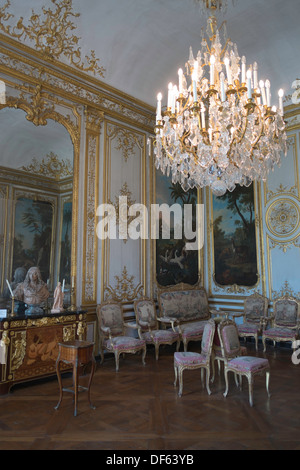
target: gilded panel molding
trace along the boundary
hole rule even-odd
[[[288,184],[286,183],[279,183],[277,187],[271,191],[269,182],[264,183],[264,194],[265,204],[269,203],[272,200],[278,196],[289,195],[293,196],[298,197],[300,196],[299,169],[298,161],[297,140],[295,134],[288,136],[287,144],[288,150],[292,150],[293,154],[293,171],[294,181],[290,180]],[[282,163],[286,163],[284,159]],[[285,159],[289,157],[287,156]]]
[[[89,108],[85,108],[86,137],[85,172],[85,205],[83,255],[84,262],[83,271],[82,296],[82,305],[96,304],[97,292],[97,247],[96,224],[96,211],[98,204],[99,161],[99,152],[100,134],[103,117],[103,113],[98,113]]]
[[[112,202],[112,181],[115,185],[113,191],[114,197],[116,197],[116,189],[121,184],[121,191],[117,194],[129,197],[128,205],[134,202],[134,196],[127,181],[123,178],[132,177],[132,171],[138,171],[140,177],[134,180],[134,193],[139,193],[141,199],[139,203],[146,205],[146,135],[137,130],[126,127],[120,123],[105,121],[105,133],[103,177],[103,203],[111,203],[115,206],[117,215],[118,215],[119,206],[116,198],[115,203]],[[109,294],[120,298],[123,294],[120,293],[119,288],[115,286],[110,278],[110,268],[112,261],[111,245],[110,240],[102,240],[102,280],[101,299],[103,302],[105,296]],[[136,283],[136,287],[139,291],[146,288],[146,240],[142,239],[135,242],[139,244],[132,258],[132,244],[126,252],[126,256],[130,256],[130,262],[134,261],[140,273],[140,279]],[[112,165],[116,165],[118,178],[113,181],[113,172]],[[126,260],[118,259],[118,263],[127,264]],[[125,173],[120,174],[120,168],[121,164]],[[113,279],[118,282],[117,275]],[[124,239],[118,241],[123,244]],[[135,287],[132,292],[136,293]],[[124,275],[124,269],[122,275]]]

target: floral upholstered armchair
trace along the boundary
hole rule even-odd
[[[248,379],[249,395],[249,400],[250,406],[253,406],[253,381],[255,376],[265,374],[266,376],[266,388],[269,397],[269,385],[270,371],[269,360],[262,358],[242,355],[238,332],[236,323],[232,320],[223,320],[218,326],[218,329],[224,361],[224,371],[226,388],[224,393],[224,397],[227,397],[229,385],[228,378],[228,373],[231,372],[240,377],[240,384],[242,376],[244,376]]]
[[[123,308],[121,304],[113,301],[109,301],[97,306],[97,316],[99,328],[101,363],[104,361],[104,350],[114,353],[117,372],[119,369],[119,354],[130,353],[134,354],[140,351],[142,352],[142,362],[145,366],[146,346],[145,340],[138,338],[126,335],[125,330],[130,327],[136,328],[136,326],[124,322],[123,312]]]
[[[189,341],[201,341],[206,322],[210,319],[212,314],[217,314],[221,312],[209,309],[208,299],[206,291],[202,286],[191,286],[184,284],[179,284],[170,288],[162,289],[158,291],[158,297],[160,317],[172,318],[176,329],[179,333],[184,346],[184,351],[187,351]]]
[[[157,318],[155,302],[149,299],[139,299],[134,302],[134,306],[137,324],[140,327],[139,332],[141,338],[145,340],[146,344],[153,344],[155,348],[155,356],[157,361],[159,357],[159,349],[160,345],[165,344],[171,345],[176,342],[178,351],[180,344],[180,340],[179,333],[170,328],[160,329],[159,327],[159,323],[169,324],[173,324],[173,320],[169,318]]]
[[[281,297],[274,301],[273,308],[274,312],[270,318],[271,322],[271,326],[263,331],[263,335],[262,337],[264,348],[264,353],[266,350],[266,340],[268,339],[273,341],[274,347],[277,342],[292,342],[296,341],[299,335],[300,325],[300,310],[299,301],[293,297],[288,295],[286,295]]]
[[[249,337],[254,337],[255,340],[256,350],[258,350],[258,339],[266,325],[268,320],[268,306],[269,300],[264,296],[255,292],[244,300],[244,312],[240,315],[234,315],[235,318],[243,315],[243,323],[238,326],[239,336],[244,338]]]

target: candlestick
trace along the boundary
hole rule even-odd
[[[205,129],[206,125],[205,127],[205,108],[202,103],[201,110],[201,121],[202,129]]]
[[[263,103],[263,106],[266,106],[267,104],[266,94],[265,89],[265,85],[263,81],[261,80],[259,83],[261,91]]]
[[[251,99],[252,97],[252,91],[251,76],[252,74],[250,68],[247,72],[247,89],[248,99]]]
[[[162,94],[160,93],[158,93],[157,98],[157,109],[156,120],[157,122],[161,120],[162,119],[161,110],[161,106]]]
[[[193,96],[194,102],[197,102],[197,82],[196,84],[197,77],[195,71],[194,71],[192,75],[193,87]]]
[[[225,90],[225,76],[223,72],[221,72],[220,76],[220,80],[221,96],[221,101],[224,102],[226,101]]]
[[[271,106],[271,102],[270,85],[270,81],[268,80],[266,80],[265,84],[267,96],[267,106],[269,107]]]
[[[172,114],[175,114],[175,110],[176,102],[177,98],[178,90],[176,85],[173,86],[172,103],[172,108],[171,110]]]
[[[74,283],[75,285],[74,280],[74,276],[72,276],[71,283],[71,287],[74,288]]]
[[[279,97],[279,107],[280,111],[283,115],[284,112],[283,107],[283,99],[284,93],[283,89],[280,89],[278,93]]]
[[[6,282],[10,291],[11,297],[13,298],[14,297],[13,292],[9,283],[7,279]]]
[[[183,91],[183,71],[181,68],[178,70],[179,82],[179,93],[181,94]]]
[[[224,62],[226,67],[226,71],[227,75],[228,85],[232,85],[232,77],[230,65],[230,62],[228,58],[225,58]]]
[[[256,62],[254,62],[253,67],[253,86],[255,90],[258,88],[258,67]]]
[[[242,58],[242,83],[246,83],[246,59],[244,55]]]
[[[173,86],[171,82],[170,82],[168,86],[168,108],[170,109],[172,105],[172,100]]]

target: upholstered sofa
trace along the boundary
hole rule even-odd
[[[189,341],[201,341],[205,324],[210,318],[212,314],[218,314],[219,312],[209,308],[208,299],[206,291],[203,287],[198,285],[192,286],[182,283],[168,288],[158,289],[158,296],[159,316],[163,319],[169,319],[174,330],[179,332],[181,341],[183,342],[184,350],[187,351]]]

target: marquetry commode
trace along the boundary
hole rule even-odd
[[[58,343],[64,341],[81,340],[85,340],[86,336],[86,312],[82,311],[70,312],[66,311],[58,314],[45,314],[42,316],[28,316],[24,315],[8,316],[0,319],[0,395],[4,395],[8,393],[11,387],[15,384],[53,375],[56,375],[56,361],[58,354]],[[72,370],[71,366],[66,364],[62,366],[62,371]]]

